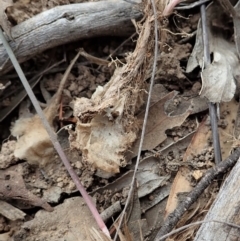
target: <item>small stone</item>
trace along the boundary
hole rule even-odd
[[[72,82],[70,86],[69,85],[68,90],[73,91],[77,89],[77,86],[75,82]]]
[[[173,158],[171,156],[167,156],[167,159],[171,161]]]
[[[63,182],[59,182],[58,184],[57,182],[57,186],[61,188],[63,187]]]
[[[70,181],[69,184],[69,189],[72,190],[76,189],[76,187],[74,183],[75,182]]]
[[[57,182],[59,183],[62,182],[63,178],[62,177],[58,177],[60,178],[57,178]]]
[[[176,136],[173,138],[174,142],[177,142],[179,139],[180,138]]]
[[[82,167],[82,163],[79,161],[78,160],[75,164],[75,166],[77,169],[81,169]]]
[[[176,136],[177,135],[175,131],[173,131],[172,134],[172,136]]]
[[[183,136],[182,132],[177,132],[177,136],[182,137]]]
[[[36,193],[40,193],[41,191],[42,190],[38,188],[37,190],[36,188]]]
[[[192,86],[192,90],[194,93],[198,93],[200,91],[201,87],[201,83],[199,82],[198,82],[194,83],[194,85]]]
[[[149,198],[150,201],[154,200],[154,196],[152,195],[150,195]]]
[[[64,179],[63,182],[65,185],[69,183],[69,180],[68,179]]]

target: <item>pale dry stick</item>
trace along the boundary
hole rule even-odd
[[[79,50],[77,54],[68,67],[65,72],[61,80],[57,91],[48,103],[47,107],[43,111],[47,120],[50,122],[52,122],[56,115],[57,110],[56,105],[57,107],[60,102],[60,101],[64,87],[69,75],[72,68],[75,63],[81,54],[81,50]]]
[[[228,222],[217,220],[210,220],[208,221],[199,221],[185,225],[179,228],[174,230],[163,236],[158,239],[158,241],[163,240],[170,236],[183,230],[191,227],[197,225],[205,223],[214,222],[216,222],[229,225],[229,226],[240,229],[240,226],[230,222]]]
[[[211,1],[212,0],[198,0],[200,1],[196,1],[183,6],[179,6],[174,8],[176,10],[186,10],[194,8],[199,6],[205,3],[207,3]]]
[[[175,6],[179,4],[182,0],[170,0],[169,4],[166,6],[162,14],[164,17],[168,16],[172,13]]]
[[[155,40],[154,57],[153,66],[150,83],[149,91],[148,96],[145,113],[144,118],[141,135],[138,152],[136,163],[132,179],[130,186],[130,188],[126,202],[123,210],[119,220],[119,224],[115,234],[114,241],[116,241],[118,234],[119,231],[121,227],[126,210],[130,202],[132,196],[134,184],[140,160],[141,154],[146,128],[147,121],[149,112],[151,97],[154,83],[154,79],[155,75],[157,62],[158,52],[158,31],[157,14],[155,5],[154,0],[149,0],[151,3],[153,11],[154,17],[154,32]]]
[[[6,40],[1,28],[0,29],[0,38],[11,60],[13,65],[21,80],[23,85],[27,92],[30,99],[46,130],[49,135],[51,141],[52,141],[53,145],[61,159],[67,170],[81,194],[86,202],[96,221],[100,229],[109,237],[110,237],[109,231],[108,230],[106,226],[96,208],[92,200],[87,193],[83,187],[77,175],[73,169],[61,147],[56,134],[52,129],[45,116],[27,80],[14,54],[11,48]]]
[[[112,62],[107,61],[107,60],[96,57],[89,54],[85,51],[83,50],[85,49],[81,48],[78,50],[80,51],[80,55],[84,57],[89,61],[94,63],[98,65],[102,65],[107,66]]]
[[[239,16],[239,15],[236,10],[233,6],[229,0],[218,0],[218,1],[223,8],[227,13],[228,15],[232,16],[232,18],[240,17]]]
[[[215,159],[215,163],[218,164],[222,161],[221,149],[219,137],[218,128],[217,106],[217,104],[215,103],[209,102],[209,113],[211,126],[213,142],[214,154]],[[204,64],[205,68],[209,67],[211,63],[209,38],[208,35],[208,28],[206,12],[205,5],[204,3],[200,8],[201,15],[202,31],[203,50],[204,54]]]
[[[171,0],[169,4],[166,7],[163,12],[163,16],[165,17],[170,15],[171,13],[172,15],[173,9],[180,10],[190,9],[201,5],[210,1],[211,0],[200,0],[189,4],[185,6],[175,7],[180,3],[184,1],[182,0]],[[222,0],[218,0],[220,1]]]
[[[120,201],[116,201],[118,202],[113,203],[111,206],[106,209],[100,214],[102,218],[105,222],[109,220],[111,218],[117,213],[120,213],[121,211],[121,206]]]
[[[107,58],[107,60],[111,59],[114,54],[117,53],[118,50],[125,44],[130,40],[136,36],[137,35],[136,31],[135,33],[133,33],[130,37],[125,40],[111,53]]]

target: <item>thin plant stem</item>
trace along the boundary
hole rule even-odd
[[[146,128],[147,121],[149,112],[151,96],[154,83],[154,79],[156,70],[158,51],[158,31],[157,14],[155,5],[154,0],[150,0],[151,2],[152,7],[154,16],[154,33],[155,41],[154,56],[153,67],[151,77],[149,90],[144,119],[142,129],[140,141],[137,158],[135,167],[130,186],[130,188],[126,202],[123,210],[119,220],[119,224],[115,234],[114,241],[116,241],[118,234],[119,231],[121,227],[126,210],[130,202],[132,196],[134,184],[140,160],[141,154]]]
[[[73,180],[76,186],[86,202],[96,221],[101,230],[109,237],[110,237],[109,231],[108,230],[106,226],[96,208],[92,200],[82,185],[78,177],[67,158],[57,138],[56,134],[52,129],[45,116],[32,90],[19,64],[12,50],[3,33],[1,27],[0,29],[0,37],[12,63],[30,99],[46,130],[53,144],[53,145],[62,161],[66,168],[69,174]]]

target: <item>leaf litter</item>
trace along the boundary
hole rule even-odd
[[[235,93],[236,89],[236,81],[239,81],[239,70],[240,72],[238,53],[235,44],[227,39],[223,34],[224,21],[226,21],[227,16],[225,16],[223,10],[221,6],[219,6],[218,2],[214,2],[208,7],[207,14],[207,24],[209,27],[209,44],[210,52],[213,56],[212,63],[204,69],[202,71],[202,88],[200,94],[202,97],[206,97],[210,102],[216,103],[225,102],[229,102],[233,97]],[[204,68],[203,57],[204,55],[203,50],[202,33],[201,22],[199,22],[195,45],[192,53],[189,59],[186,71],[189,72],[193,71],[197,66]]]
[[[142,237],[154,239],[153,229],[157,230],[163,222],[163,218],[156,214],[160,207],[168,213],[172,211],[173,194],[179,200],[192,188],[208,167],[213,165],[212,160],[211,137],[200,129],[205,128],[209,134],[209,127],[206,116],[206,100],[199,109],[198,102],[199,87],[196,91],[193,86],[197,78],[199,86],[200,77],[187,72],[191,72],[198,66],[203,67],[200,27],[198,27],[196,43],[189,60],[191,44],[178,44],[178,37],[165,32],[161,37],[160,47],[162,51],[157,62],[158,70],[156,74],[155,86],[162,86],[162,94],[152,99],[148,125],[151,130],[146,136],[140,164],[138,168],[137,181],[128,214],[125,231],[120,235],[139,241]],[[61,130],[58,134],[61,141],[77,174],[96,202],[99,211],[103,211],[118,201],[123,207],[127,197],[133,169],[136,150],[134,144],[139,136],[142,121],[141,112],[144,107],[152,63],[152,45],[150,45],[152,22],[145,22],[139,29],[139,35],[136,47],[127,57],[124,65],[118,65],[114,73],[104,67],[99,68],[101,75],[89,67],[78,67],[79,72],[72,71],[64,94],[70,98],[75,97],[72,102],[73,119],[67,119],[66,123],[75,124],[75,129]],[[17,227],[22,227],[11,236],[16,240],[23,236],[27,240],[33,240],[38,237],[42,240],[60,240],[64,238],[76,240],[89,229],[91,233],[100,234],[92,230],[94,221],[82,226],[79,216],[91,218],[91,213],[81,214],[88,211],[78,198],[68,198],[61,204],[64,195],[76,195],[76,188],[59,159],[52,154],[52,161],[41,170],[23,161],[19,162],[14,155],[16,141],[11,139],[4,142],[0,156],[1,169],[10,176],[17,178],[21,188],[15,188],[12,179],[6,180],[1,184],[11,185],[14,194],[3,193],[8,203],[23,211],[28,209],[36,215],[31,221],[19,223]],[[210,47],[212,45],[213,62],[202,74],[202,86],[201,95],[214,102],[230,101],[234,96],[236,87],[235,81],[238,77],[238,65],[237,52],[233,42],[221,36],[223,22],[208,10],[211,27]],[[234,116],[237,111],[237,104],[233,101],[221,107],[221,120],[219,125],[221,140],[224,144],[223,155],[227,156],[232,148],[231,137],[234,130]],[[204,216],[203,210],[208,209],[219,189],[213,184],[200,200],[181,220],[180,226],[192,220],[198,220]],[[31,205],[46,207],[46,201],[56,206],[53,213],[33,210]],[[194,235],[195,230],[191,230],[173,238],[176,240],[186,240]],[[5,217],[0,220],[2,225],[6,227],[5,221],[15,219],[1,213]],[[60,78],[47,76],[47,84],[50,85]],[[5,240],[10,240],[8,233],[9,229],[5,228]],[[186,73],[182,66],[188,59],[188,64]],[[189,155],[188,151],[195,141],[195,148]],[[169,31],[176,31],[175,26],[168,25]],[[112,48],[112,43],[105,43],[107,49]],[[220,86],[216,86],[216,79],[221,79]],[[198,128],[195,120],[203,121]],[[191,18],[181,24],[191,24]],[[179,175],[185,178],[185,184],[179,179]],[[89,234],[83,238],[92,240]],[[24,218],[24,213],[19,216],[20,220]],[[15,172],[8,170],[14,166]],[[161,127],[159,131],[153,124]],[[180,93],[170,92],[177,89]],[[17,224],[11,223],[13,229]],[[200,134],[202,139],[196,138]],[[115,230],[113,225],[110,230]],[[105,73],[110,75],[106,78]],[[47,7],[42,5],[42,9]],[[16,22],[24,21],[20,19]]]

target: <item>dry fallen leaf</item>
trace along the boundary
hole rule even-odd
[[[152,105],[149,110],[149,115],[145,134],[143,143],[142,150],[151,150],[164,141],[167,137],[165,133],[166,130],[177,126],[181,126],[181,125],[189,115],[192,111],[188,110],[184,113],[181,115],[174,116],[170,116],[165,113],[165,103],[172,99],[177,95],[177,94],[178,93],[173,91],[165,96],[159,101]],[[140,139],[138,139],[134,146],[132,150],[132,156],[136,156],[137,155]],[[138,119],[143,120],[144,114],[145,113],[141,113],[138,117]]]
[[[238,105],[234,98],[231,102],[225,103],[220,103],[220,113],[221,119],[219,123],[220,128],[219,129],[220,142],[222,155],[222,160],[226,159],[229,155],[232,149],[233,140],[234,123],[236,116]],[[169,215],[176,207],[178,201],[177,196],[178,193],[188,192],[192,190],[191,180],[190,176],[194,177],[197,181],[203,174],[202,170],[198,170],[192,171],[186,167],[181,167],[176,176],[172,185],[166,209],[166,215]],[[199,154],[203,154],[204,150],[208,150],[208,140],[211,136],[210,126],[205,119],[199,127],[196,133],[192,139],[187,150],[184,155],[183,161],[189,161],[193,164],[197,162],[190,159]],[[213,164],[209,159],[210,156],[206,153],[202,164],[208,166]]]
[[[234,29],[234,38],[236,46],[238,52],[238,56],[240,56],[240,20],[239,11],[240,5],[240,1],[238,0],[238,1],[220,0],[219,1],[220,5],[221,5],[224,10],[224,11],[228,16],[232,17],[233,21]],[[236,4],[234,7],[230,5],[233,5]]]
[[[37,114],[30,117],[23,118],[19,118],[14,124],[11,129],[11,134],[17,138],[17,142],[14,154],[16,158],[23,159],[27,160],[29,164],[38,165],[43,167],[52,162],[53,158],[52,158],[55,153],[53,145],[48,133],[44,125],[43,126],[43,121]],[[68,79],[69,74],[74,64],[77,60],[80,54],[80,50],[66,70],[59,84],[58,89],[49,102],[48,102],[46,107],[43,111],[46,119],[49,123],[50,127],[55,131],[55,126],[54,121],[57,115],[58,106],[60,102],[61,97],[65,84]]]
[[[230,43],[223,39],[219,37],[215,37],[212,41],[214,41],[214,52],[212,64],[208,66],[202,72],[202,88],[200,94],[205,97],[211,102],[218,103],[222,101],[226,102],[230,101],[233,97],[235,93],[236,87],[235,81],[235,77],[240,74],[239,61],[235,46],[233,43]]]
[[[191,184],[190,179],[187,177],[189,176],[191,172],[188,168],[183,166],[179,170],[174,180],[167,203],[165,216],[167,216],[177,207],[178,201],[178,193],[183,193],[190,192],[193,188]],[[184,155],[183,160],[183,161],[187,161],[192,157],[200,153],[205,149],[208,147],[208,141],[207,141],[211,134],[210,128],[206,124],[206,120],[204,120],[199,127],[198,131],[194,135],[190,144]]]
[[[207,9],[207,24],[209,27],[208,35],[209,39],[209,45],[210,53],[213,54],[213,61],[209,66],[204,66],[203,60],[204,55],[203,50],[202,33],[201,22],[199,22],[195,45],[191,55],[188,61],[186,72],[190,72],[198,66],[204,69],[202,73],[202,85],[201,96],[207,98],[211,102],[217,103],[222,101],[225,102],[230,101],[233,97],[235,93],[236,88],[235,79],[239,81],[240,71],[240,64],[237,50],[235,44],[231,42],[231,39],[227,40],[225,35],[223,37],[224,26],[229,22],[224,17],[224,13],[222,8],[217,2],[213,2]]]
[[[239,103],[233,98],[230,102],[225,103],[221,103],[220,107],[220,111],[221,117],[219,125],[222,128],[219,128],[219,136],[221,149],[222,155],[222,159],[225,160],[230,154],[234,145],[234,140],[236,140],[234,137],[234,130],[236,130],[236,121],[237,117],[236,116],[238,112],[238,107]],[[238,137],[239,136],[235,137],[238,138]]]
[[[128,210],[125,212],[130,214],[127,215],[127,223],[126,225],[129,231],[129,235],[125,235],[127,236],[127,240],[141,240],[143,232],[145,234],[149,228],[145,218],[142,218],[141,213],[142,213],[141,206],[138,194],[138,190],[137,183],[135,180],[133,196],[130,203]]]
[[[13,6],[13,1],[11,0],[0,0],[0,24],[2,28],[6,34],[9,38],[13,38],[11,36],[11,24],[8,20],[8,18],[6,14],[6,9],[11,6]]]
[[[26,187],[21,173],[21,168],[17,166],[16,170],[12,170],[12,167],[9,171],[8,169],[4,170],[0,170],[0,188],[1,198],[9,198],[14,199],[21,200],[32,205],[41,207],[50,212],[54,210],[53,209],[47,202],[30,192]]]

